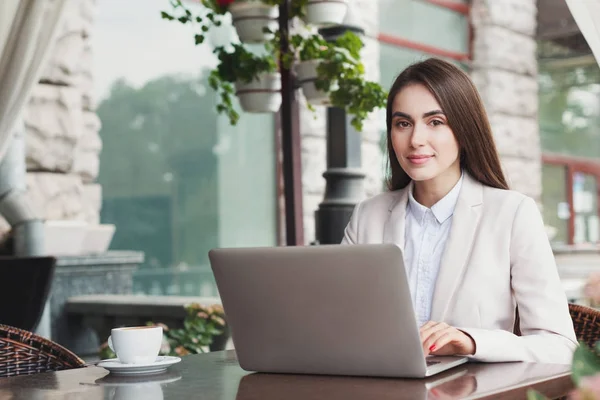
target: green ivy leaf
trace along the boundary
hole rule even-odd
[[[542,394],[534,390],[530,389],[527,393],[527,400],[548,400],[548,398]]]
[[[584,343],[580,343],[573,356],[572,371],[572,377],[574,384],[578,387],[581,383],[581,379],[585,377],[594,375],[600,372],[600,357],[595,353]]]
[[[163,11],[161,11],[161,18],[168,20],[174,20],[174,17],[171,15]]]

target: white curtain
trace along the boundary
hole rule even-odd
[[[583,35],[592,51],[598,64],[600,64],[600,0],[565,0],[573,17]]]
[[[37,83],[43,67],[56,36],[68,0],[0,0],[0,160],[4,157],[10,141],[13,128],[29,98],[32,88]]]

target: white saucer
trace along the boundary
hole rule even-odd
[[[158,356],[155,362],[147,364],[122,364],[117,358],[104,360],[96,364],[99,367],[107,369],[111,374],[118,375],[139,375],[158,374],[164,372],[168,367],[181,361],[181,358],[169,356]]]

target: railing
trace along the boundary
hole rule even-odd
[[[218,294],[212,272],[209,266],[184,266],[168,268],[141,268],[134,273],[133,282],[133,290],[134,294],[185,296],[218,297]]]

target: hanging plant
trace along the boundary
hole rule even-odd
[[[282,0],[201,0],[200,2],[207,10],[206,15],[195,15],[179,0],[170,0],[172,12],[161,11],[161,17],[166,20],[177,21],[183,24],[198,24],[198,30],[194,36],[196,45],[204,43],[206,35],[212,26],[221,26],[223,14],[230,13],[232,17],[232,22],[242,43],[262,43],[272,38],[268,31],[276,30],[278,26],[279,6]]]
[[[329,90],[321,90],[317,88],[316,83],[318,79],[318,66],[324,62],[325,52],[330,45],[320,35],[314,35],[308,38],[305,38],[299,35],[294,35],[290,40],[292,48],[297,49],[299,61],[294,66],[297,79],[307,100],[310,105],[331,105]],[[331,85],[336,85],[333,81]],[[328,89],[333,89],[333,86]]]
[[[222,22],[222,17],[228,10],[228,6],[234,0],[202,0],[201,3],[207,10],[206,15],[193,15],[189,9],[183,5],[182,0],[170,0],[172,12],[161,11],[161,18],[171,21],[177,21],[183,24],[198,25],[198,32],[194,34],[195,45],[204,43],[207,33],[212,26],[221,26]]]
[[[239,94],[241,106],[247,111],[254,112],[274,112],[278,110],[281,103],[280,80],[275,60],[272,55],[259,56],[249,52],[242,44],[233,44],[229,52],[224,46],[216,47],[214,51],[219,60],[219,64],[211,73],[209,77],[209,86],[218,93],[218,103],[216,107],[218,112],[226,115],[232,125],[236,125],[240,116],[233,106],[232,95]],[[254,93],[262,96],[248,96]]]
[[[378,83],[367,81],[364,75],[364,66],[360,60],[360,51],[363,45],[361,39],[355,34],[349,31],[332,42],[326,42],[321,35],[313,35],[306,37],[299,35],[293,35],[290,41],[300,62],[296,65],[296,71],[304,93],[308,101],[314,100],[313,104],[325,104],[344,109],[353,116],[351,123],[358,131],[362,131],[363,123],[369,113],[378,108],[384,107],[387,98],[387,94]]]
[[[364,76],[364,66],[359,55],[363,44],[356,34],[348,32],[331,42],[325,41],[323,37],[317,34],[306,37],[295,35],[289,38],[291,51],[281,56],[285,68],[295,70],[304,93],[310,105],[327,105],[344,109],[352,116],[351,123],[360,132],[367,115],[377,108],[384,107],[387,95],[378,83],[367,81]],[[264,45],[268,55],[258,56],[245,49],[242,44],[216,47],[214,51],[220,63],[209,75],[209,84],[218,94],[217,112],[226,115],[232,125],[236,125],[240,116],[233,106],[232,95],[237,95],[243,110],[250,112],[276,112],[281,104],[281,84],[276,62],[279,56],[280,35],[271,16],[266,18],[263,25],[242,24],[242,17],[236,27],[238,31],[245,30],[245,40],[252,42],[265,40]],[[195,16],[183,5],[181,0],[170,0],[174,13],[161,12],[162,17],[168,20],[176,20],[184,24],[188,23],[199,24],[199,32],[195,33],[195,44],[202,44],[211,26],[221,26],[221,17],[228,12],[234,13],[241,10],[260,9],[277,9],[283,0],[200,0],[207,10],[204,16]],[[291,17],[305,17],[310,6],[325,0],[292,0],[290,10]],[[331,0],[326,2],[346,5],[345,0]]]
[[[308,25],[325,26],[341,24],[345,18],[348,7],[347,0],[302,0],[302,18]]]
[[[245,43],[262,43],[271,39],[272,35],[267,32],[278,29],[279,4],[280,0],[238,0],[230,3],[228,9],[232,17],[232,22],[241,41]]]

